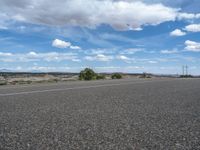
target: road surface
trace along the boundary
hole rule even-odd
[[[123,80],[95,81],[85,82],[75,82],[52,84],[43,84],[23,86],[4,86],[0,87],[0,150],[75,150],[79,149],[92,150],[133,150],[166,149],[195,150],[200,149],[200,79],[125,79]]]

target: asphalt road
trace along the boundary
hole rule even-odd
[[[75,82],[52,84],[44,84],[24,86],[10,86],[0,87],[0,149],[5,150],[9,149],[16,150],[74,150],[80,149],[93,150],[97,149],[102,150],[141,150],[155,149],[174,150],[196,150],[200,149],[200,79],[128,79],[124,80],[101,81],[83,82]]]

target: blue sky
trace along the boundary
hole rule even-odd
[[[51,0],[51,2],[44,0],[17,0],[0,0],[0,69],[7,69],[15,71],[47,71],[77,72],[86,67],[92,68],[98,72],[123,72],[136,73],[147,72],[163,74],[180,74],[182,71],[182,65],[188,65],[190,74],[200,74],[200,2],[197,0],[179,0],[175,1],[167,0],[80,0]]]

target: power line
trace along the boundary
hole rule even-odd
[[[186,64],[185,68],[186,66],[186,77],[188,74],[188,66]]]
[[[187,65],[183,65],[182,68],[182,75],[185,76],[185,75],[188,76],[188,69],[189,67]]]

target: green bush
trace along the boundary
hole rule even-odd
[[[118,73],[114,73],[116,74],[112,74],[111,78],[114,79],[121,79],[122,77],[122,75]]]
[[[79,77],[80,80],[95,80],[97,78],[97,74],[91,69],[90,68],[86,68],[80,72]]]
[[[180,78],[193,78],[193,76],[191,75],[180,75]]]
[[[99,74],[96,76],[97,81],[98,80],[100,80],[105,79],[105,75]]]

